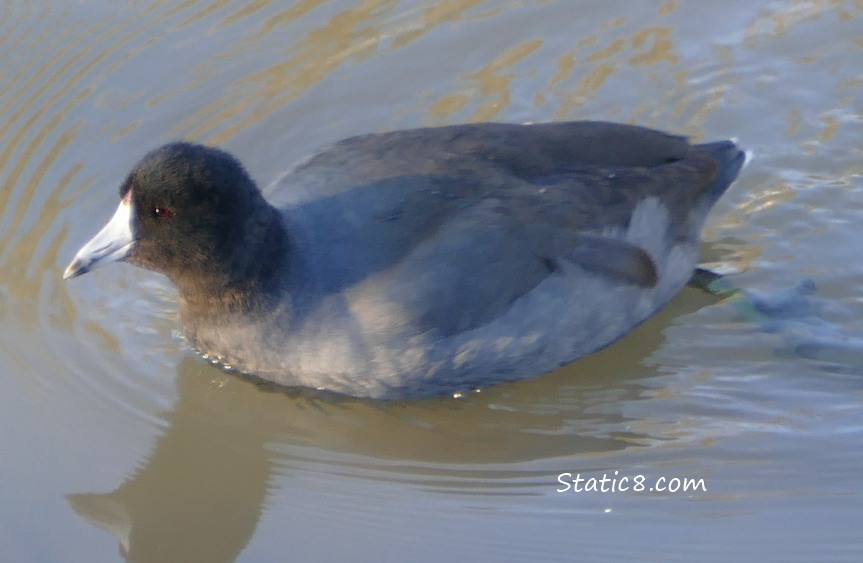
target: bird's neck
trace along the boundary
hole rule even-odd
[[[279,214],[274,208],[268,206],[267,212],[255,215],[255,222],[246,225],[241,231],[243,240],[232,246],[235,250],[229,255],[213,260],[213,267],[204,272],[198,271],[181,271],[170,277],[179,289],[180,312],[185,326],[194,319],[207,323],[234,322],[239,319],[265,315],[277,308],[283,309],[288,300],[290,265],[290,241]]]

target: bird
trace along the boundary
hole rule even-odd
[[[120,183],[118,208],[105,227],[80,249],[62,276],[68,280],[108,263],[122,261],[164,274],[177,288],[179,316],[185,341],[206,359],[252,379],[287,388],[308,388],[371,399],[409,399],[459,393],[545,374],[616,341],[659,310],[687,283],[697,265],[702,226],[711,207],[735,180],[749,155],[733,140],[693,144],[685,137],[635,125],[598,121],[536,123],[474,123],[365,134],[344,139],[295,165],[291,170],[261,190],[237,158],[222,149],[180,140],[149,151]]]

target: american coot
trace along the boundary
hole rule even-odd
[[[120,187],[120,206],[108,224],[80,250],[63,275],[70,279],[111,261],[124,261],[163,273],[179,288],[179,310],[186,340],[199,352],[243,372],[287,386],[305,386],[365,397],[392,398],[434,395],[539,375],[605,346],[624,335],[660,308],[689,280],[697,261],[700,233],[707,212],[738,174],[746,156],[731,140],[692,145],[684,138],[636,126],[599,122],[574,122],[520,125],[487,123],[407,130],[351,137],[308,159],[261,192],[235,157],[218,149],[182,142],[168,144],[149,153],[134,167]]]

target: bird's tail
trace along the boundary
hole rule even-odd
[[[741,169],[752,159],[752,153],[741,149],[735,139],[702,144],[697,146],[699,150],[711,156],[717,162],[717,174],[712,184],[704,194],[710,207],[715,203],[735,180]]]

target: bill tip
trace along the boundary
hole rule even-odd
[[[62,276],[63,280],[67,280],[72,279],[81,275],[87,272],[87,268],[82,266],[82,265],[78,260],[74,260],[65,270]]]

